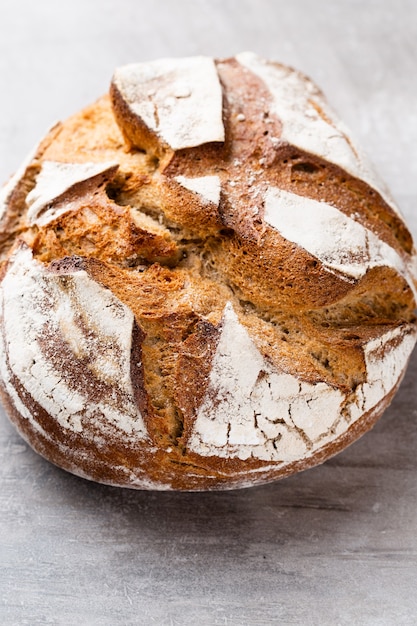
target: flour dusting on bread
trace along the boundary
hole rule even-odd
[[[53,128],[0,194],[1,317],[0,322],[0,389],[8,414],[27,441],[43,456],[65,469],[94,481],[142,489],[208,490],[245,487],[279,478],[322,462],[356,440],[375,423],[397,391],[416,341],[416,253],[411,234],[386,190],[314,83],[294,70],[245,52],[233,58],[218,60],[200,56],[127,65],[115,70],[109,94]]]
[[[153,131],[174,150],[184,149],[201,145],[210,142],[223,142],[225,137],[222,116],[222,92],[214,61],[207,57],[193,57],[182,59],[166,59],[148,63],[127,65],[115,71],[114,84],[134,115],[139,117],[149,129]]]

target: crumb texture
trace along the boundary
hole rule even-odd
[[[369,429],[391,400],[401,380],[415,342],[416,255],[411,236],[389,194],[317,87],[300,73],[247,52],[225,60],[196,57],[135,64],[116,69],[109,94],[51,130],[0,193],[1,327],[1,390],[10,418],[33,447],[51,461],[81,476],[111,484],[148,489],[221,489],[265,482],[324,461]]]

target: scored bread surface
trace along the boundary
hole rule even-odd
[[[0,193],[1,288],[1,373],[3,402],[11,419],[35,450],[64,469],[100,482],[136,488],[198,490],[241,487],[265,482],[323,462],[370,428],[390,402],[401,381],[415,341],[416,258],[411,235],[389,193],[312,81],[290,68],[244,53],[226,60],[197,57],[128,65],[115,71],[109,95],[52,128]]]

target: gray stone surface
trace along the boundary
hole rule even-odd
[[[2,412],[0,416],[0,623],[5,626],[64,625],[111,626],[115,625],[220,626],[287,624],[308,625],[413,625],[417,623],[417,392],[416,388],[417,356],[415,352],[401,390],[377,426],[356,444],[321,467],[268,486],[220,494],[180,494],[133,492],[91,484],[58,470],[34,454],[18,436]],[[0,0],[0,180],[5,180],[53,120],[67,116],[106,90],[114,67],[122,63],[173,55],[208,54],[227,56],[247,48],[296,66],[316,79],[372,157],[417,235],[416,197],[417,193],[417,3],[413,0],[148,0],[36,0]]]

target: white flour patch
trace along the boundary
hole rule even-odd
[[[267,61],[250,52],[244,52],[236,56],[238,62],[260,78],[271,92],[272,100],[272,111],[283,124],[282,133],[278,143],[287,142],[307,152],[318,156],[342,168],[353,176],[362,180],[377,190],[395,212],[400,215],[400,212],[383,182],[379,179],[367,158],[357,146],[353,144],[349,130],[329,106],[319,89],[311,80],[289,67]]]
[[[39,263],[32,259],[31,250],[22,246],[16,253],[1,286],[3,301],[3,324],[5,351],[11,371],[34,400],[65,428],[77,432],[82,432],[86,419],[94,421],[94,428],[99,432],[106,429],[106,423],[124,431],[129,438],[140,439],[147,437],[143,420],[135,403],[130,375],[130,359],[133,316],[132,312],[106,289],[97,284],[83,270],[61,277],[50,273]],[[70,366],[75,364],[80,378],[78,388],[74,388],[61,369],[57,370],[45,354],[45,341],[60,351],[60,345],[69,349],[72,356]],[[103,386],[99,402],[92,402],[83,389],[83,368],[87,369],[98,382],[107,383],[108,387]],[[26,410],[21,414],[33,422]],[[124,401],[120,407],[120,397]],[[20,413],[22,407],[16,407]]]
[[[397,327],[370,341],[365,345],[364,350],[367,378],[366,382],[359,387],[356,394],[356,402],[349,407],[350,419],[354,421],[359,418],[361,414],[372,409],[395,387],[405,368],[416,341],[416,331],[411,325]]]
[[[270,186],[265,195],[265,211],[264,220],[277,230],[286,239],[300,246],[321,261],[327,269],[339,272],[354,279],[361,279],[370,268],[386,266],[394,269],[407,280],[416,296],[416,289],[407,265],[395,250],[369,230],[331,205]]]
[[[235,457],[244,460],[250,458],[287,464],[300,459],[307,458],[345,432],[348,426],[341,418],[346,398],[341,391],[323,382],[313,384],[300,380],[295,376],[276,370],[261,354],[246,330],[240,323],[232,307],[229,303],[224,310],[221,335],[213,361],[206,396],[198,410],[188,445],[190,450],[203,456]],[[367,381],[357,389],[355,398],[349,406],[350,416],[349,425],[361,417],[364,412],[372,410],[395,386],[401,376],[416,340],[416,331],[408,325],[394,330],[365,345],[364,353],[367,370]]]
[[[214,61],[210,57],[199,56],[186,58],[163,59],[147,63],[133,64],[118,68],[114,74],[113,81],[132,113],[138,117],[174,150],[194,147],[211,142],[223,142],[225,137],[222,115],[222,90]]]
[[[118,163],[84,163],[80,164],[45,161],[37,178],[35,186],[27,196],[26,200],[28,208],[27,219],[29,223],[44,226],[73,208],[71,202],[67,202],[60,206],[54,208],[53,203],[67,192],[78,185],[100,174],[104,174],[117,167]]]
[[[217,207],[220,202],[221,185],[219,176],[215,175],[210,175],[208,176],[191,178],[183,176],[176,176],[174,179],[184,187],[200,195],[204,201],[215,204]]]

